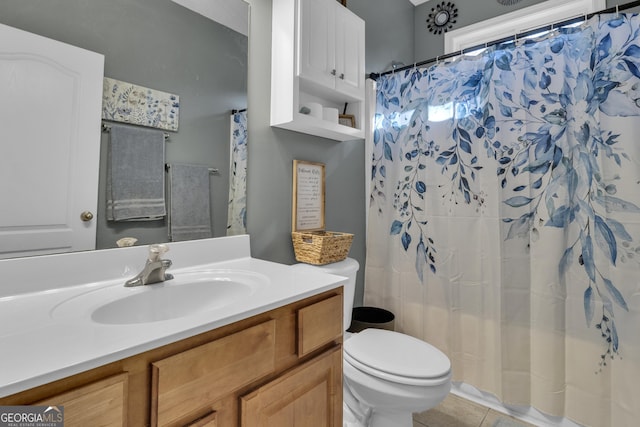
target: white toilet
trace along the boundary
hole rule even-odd
[[[435,347],[423,341],[401,333],[380,329],[367,329],[353,334],[346,332],[350,325],[355,291],[356,277],[359,267],[357,260],[348,258],[343,261],[322,266],[315,266],[297,263],[296,268],[320,269],[325,272],[350,278],[344,287],[344,327],[345,333],[343,366],[344,426],[389,427],[409,427],[413,425],[412,413],[425,411],[437,405],[448,395],[451,387],[451,365],[447,356]]]

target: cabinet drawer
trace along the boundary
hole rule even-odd
[[[328,343],[339,338],[343,332],[343,302],[342,295],[339,294],[308,306],[298,310],[297,314],[298,326],[298,356],[301,357],[306,355]]]
[[[274,370],[275,362],[275,321],[271,320],[153,363],[152,368],[152,393],[151,426],[170,425],[182,420],[185,416],[205,412],[214,402]]]
[[[64,406],[64,425],[70,427],[76,426],[81,427],[92,425],[109,426],[118,427],[127,425],[127,416],[126,409],[128,382],[128,375],[123,373],[87,385],[34,403],[36,405]]]

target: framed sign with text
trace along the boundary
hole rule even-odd
[[[311,162],[299,160],[293,160],[292,228],[292,231],[319,231],[325,229],[325,165],[321,163]]]

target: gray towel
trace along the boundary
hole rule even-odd
[[[148,221],[161,219],[166,215],[164,181],[165,148],[164,133],[160,130],[112,124],[108,149],[107,172],[107,219],[114,221]]]
[[[209,170],[208,166],[180,164],[173,164],[169,165],[169,235],[171,242],[207,238],[212,237],[211,222]]]

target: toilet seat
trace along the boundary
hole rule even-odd
[[[419,339],[403,334],[391,331],[379,329],[365,329],[344,342],[344,360],[356,368],[370,375],[389,381],[402,384],[420,386],[435,386],[450,381],[451,364],[447,356],[435,347]]]

